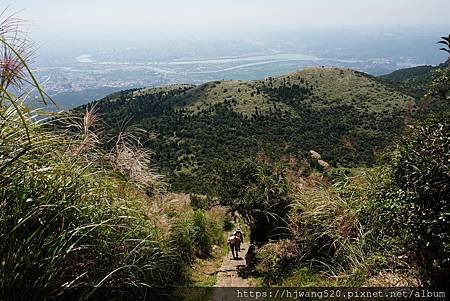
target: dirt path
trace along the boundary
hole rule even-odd
[[[241,250],[239,253],[239,260],[234,260],[232,256],[231,250],[229,250],[227,255],[223,258],[223,262],[217,274],[217,281],[215,287],[250,287],[249,280],[239,275],[238,270],[245,267],[245,260],[244,258],[248,248],[248,244],[244,242],[241,246]]]

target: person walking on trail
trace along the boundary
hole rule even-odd
[[[237,228],[235,232],[234,231],[234,235],[238,237],[239,238],[239,242],[238,247],[239,251],[241,251],[241,243],[244,243],[244,237],[243,233],[240,228]]]
[[[238,251],[239,253],[240,238],[234,234],[232,234],[232,235],[228,237],[228,244],[230,247],[233,257],[233,259],[239,259],[239,256]]]
[[[256,249],[255,245],[250,245],[246,254],[245,257],[246,264],[247,268],[252,269],[255,267],[256,257]]]

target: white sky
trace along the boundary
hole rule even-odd
[[[117,34],[118,38],[128,35],[138,35],[148,33],[170,34],[174,32],[201,31],[205,32],[228,28],[235,30],[274,26],[299,28],[306,27],[355,26],[421,26],[449,24],[450,0],[270,0],[165,0],[161,1],[149,0],[1,0],[0,10],[9,5],[8,11],[12,12],[25,9],[18,14],[31,22],[31,31],[34,37],[40,40],[66,38],[71,35],[75,38],[84,36],[93,38],[97,36]]]

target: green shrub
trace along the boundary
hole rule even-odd
[[[223,222],[223,213],[219,212],[199,210],[188,210],[177,215],[172,223],[172,227],[171,236],[178,253],[185,263],[192,263],[197,256],[203,258],[211,255],[212,248],[213,244],[220,245],[224,243],[222,226]]]
[[[194,262],[196,249],[194,243],[194,235],[195,235],[192,224],[192,221],[188,215],[185,213],[180,216],[176,217],[176,220],[172,222],[171,238],[172,242],[176,248],[179,255],[183,262],[190,263]],[[187,212],[190,214],[192,212]]]
[[[291,283],[303,278],[302,273],[292,276],[298,272],[299,267],[308,266],[310,270],[321,275],[316,280],[318,285],[326,276],[346,275],[346,278],[361,281],[370,275],[370,270],[363,268],[369,265],[367,261],[379,248],[378,243],[371,234],[374,230],[375,223],[363,215],[375,213],[362,210],[367,207],[368,200],[365,191],[367,187],[366,176],[363,170],[357,170],[350,173],[338,174],[335,178],[342,181],[332,184],[310,183],[293,194],[288,227],[289,237],[280,241],[264,245],[258,252],[260,261],[256,269],[261,273],[267,274],[266,278],[267,282],[283,283],[283,279],[290,279]],[[367,221],[364,225],[361,221],[366,219]],[[371,265],[373,272],[377,269]]]
[[[364,260],[367,243],[365,233],[372,231],[360,225],[360,212],[366,202],[363,191],[364,185],[355,179],[348,179],[344,182],[336,183],[330,187],[320,185],[302,190],[295,197],[292,207],[289,227],[292,239],[297,246],[300,258],[305,262],[312,261],[318,263],[335,264],[339,268],[347,268]]]
[[[223,227],[226,223],[226,218],[225,211],[220,208],[218,209],[213,209],[206,211],[207,221],[207,227],[209,235],[211,238],[211,242],[213,245],[222,246],[225,242],[224,235],[224,231],[228,230]]]
[[[127,193],[116,190],[115,186],[129,184],[110,177],[107,172],[84,165],[75,158],[62,151],[66,146],[64,138],[44,132],[38,124],[32,123],[26,114],[24,120],[15,112],[3,108],[0,123],[0,257],[0,287],[52,287],[65,291],[75,287],[110,286],[162,286],[175,283],[181,279],[179,262],[174,251],[165,241],[162,234],[144,214],[145,204]]]
[[[145,193],[139,189],[139,182],[157,181],[146,167],[133,170],[135,181],[128,181],[132,177],[120,176],[108,154],[99,148],[97,136],[90,131],[90,126],[97,120],[92,111],[72,125],[71,129],[62,133],[48,132],[53,126],[35,116],[44,112],[34,112],[24,105],[29,94],[25,89],[31,84],[46,105],[45,93],[41,89],[26,62],[29,48],[25,37],[17,29],[17,18],[9,18],[0,23],[0,46],[2,54],[0,58],[0,271],[0,288],[21,288],[14,297],[21,299],[35,299],[37,288],[51,288],[50,294],[63,294],[77,289],[80,298],[86,298],[99,287],[126,287],[139,289],[181,284],[183,280],[183,265],[163,234],[146,215],[149,209]],[[146,153],[141,153],[143,162],[147,163]],[[133,156],[128,148],[126,154]],[[19,91],[21,96],[13,95]],[[58,119],[62,123],[67,121]]]
[[[210,204],[211,202],[209,198],[208,197],[192,194],[190,196],[190,203],[192,208],[197,209],[201,209],[206,210],[210,208]]]
[[[402,237],[406,251],[413,251],[415,263],[420,267],[423,283],[433,285],[448,285],[450,277],[450,206],[448,199],[450,192],[450,130],[448,117],[440,117],[410,128],[405,134],[388,159],[386,166],[379,171],[380,180],[373,190],[375,206],[379,209],[380,222],[386,224],[386,235],[391,238]]]
[[[297,250],[295,245],[290,240],[281,240],[275,243],[267,243],[260,248],[257,253],[257,260],[256,271],[263,276],[266,283],[276,283],[292,273],[299,263]]]
[[[290,202],[289,187],[286,174],[281,166],[274,166],[264,163],[257,163],[250,161],[241,161],[222,165],[218,167],[216,179],[217,183],[216,187],[220,205],[228,208],[232,214],[238,213],[250,228],[251,236],[251,241],[258,243],[263,243],[271,239],[276,239],[282,237],[286,233],[285,229]]]
[[[231,217],[228,213],[224,218],[223,229],[223,230],[228,232],[232,230],[233,230],[234,226],[235,226]]]
[[[330,281],[330,279],[316,272],[311,270],[308,266],[305,266],[298,268],[289,276],[283,279],[281,286],[288,287],[330,287],[337,286],[335,281]]]
[[[203,257],[210,255],[212,248],[212,237],[208,222],[207,217],[205,213],[199,210],[195,210],[193,214],[192,220],[192,224],[194,232],[194,244],[197,248],[196,256]]]

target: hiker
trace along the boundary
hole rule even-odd
[[[238,251],[239,253],[240,238],[234,234],[232,234],[232,235],[228,237],[228,244],[230,247],[233,257],[233,259],[239,259],[239,256]]]
[[[255,245],[250,245],[247,252],[245,256],[246,264],[246,265],[249,269],[253,269],[255,265],[256,259],[256,249]]]
[[[240,252],[241,250],[241,243],[244,243],[243,236],[243,234],[240,228],[237,228],[237,229],[234,233],[235,236],[239,237],[239,241],[238,248]]]

